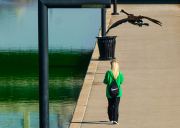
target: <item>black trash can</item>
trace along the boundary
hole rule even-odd
[[[98,46],[100,55],[99,59],[102,60],[107,60],[114,59],[115,57],[115,50],[116,40],[116,36],[106,36],[104,37],[97,37],[98,41],[97,44],[98,42]]]

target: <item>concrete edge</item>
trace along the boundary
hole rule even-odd
[[[95,47],[89,64],[88,69],[86,73],[84,81],[76,106],[71,122],[69,128],[80,128],[81,126],[81,122],[83,121],[84,115],[85,114],[88,103],[88,101],[90,94],[93,83],[95,76],[97,68],[99,62],[98,57],[99,57],[99,53],[97,43],[96,41],[96,45]],[[107,9],[106,20],[106,28],[107,28],[110,22],[111,16],[111,8],[109,9]],[[101,32],[100,30],[99,37]]]

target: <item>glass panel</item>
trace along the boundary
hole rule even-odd
[[[37,27],[37,0],[0,0],[0,67],[0,128],[38,128],[38,113],[39,109],[38,100],[38,55],[37,51],[38,47]],[[50,127],[54,128],[58,127],[63,128],[67,128],[70,122],[78,96],[80,91],[92,51],[94,47],[95,41],[98,34],[100,23],[100,10],[96,9],[49,9],[49,64],[50,72],[49,76],[50,110]]]

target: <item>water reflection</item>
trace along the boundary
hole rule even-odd
[[[38,57],[37,50],[38,46],[37,31],[38,26],[37,25],[37,0],[0,0],[0,74],[0,128],[38,128],[38,115],[39,111],[38,98]],[[49,83],[50,115],[50,128],[67,128],[70,122],[83,80],[95,42],[95,38],[98,34],[100,23],[100,10],[96,9],[49,9]]]
[[[49,9],[49,45],[50,49],[93,49],[95,43],[95,38],[98,34],[100,23],[100,9]],[[37,0],[0,0],[0,39],[0,46],[1,44],[0,50],[20,50],[37,49],[38,45],[37,28],[38,28],[37,23],[38,10],[37,9]]]
[[[37,128],[39,127],[38,116],[39,111],[38,96],[38,82],[36,77],[26,77],[28,76],[22,77],[23,76],[19,77],[17,75],[17,78],[0,77],[0,128],[15,128],[13,127],[22,128]],[[79,77],[75,76],[70,76],[72,77],[56,77],[50,78],[49,83],[49,89],[50,97],[49,95],[50,103],[50,128],[67,128],[70,122],[75,106],[77,98],[78,97],[82,82],[83,82],[83,76]],[[65,72],[69,72],[68,68]]]
[[[39,110],[38,99],[38,65],[37,52],[21,51],[13,51],[9,52],[0,52],[0,100],[0,128],[12,128],[16,127],[21,128],[38,128],[39,124],[38,117]],[[50,110],[50,128],[67,128],[70,122],[81,87],[88,63],[91,55],[91,51],[84,51],[80,52],[75,51],[63,52],[52,52],[52,50],[49,54],[49,61],[50,59],[49,68],[50,69],[49,76],[49,88]]]
[[[11,111],[10,109],[8,112],[6,107],[10,107],[5,104],[0,104],[2,107],[0,108],[2,108],[0,112],[0,128],[38,128],[39,126],[39,113],[37,112],[38,106],[38,104],[36,103],[19,103],[15,104],[12,104],[12,109],[17,111]],[[50,117],[50,128],[67,128],[69,124],[73,111],[74,107],[73,105],[69,105],[65,104],[62,106],[61,106],[56,103],[50,103],[51,108],[56,109],[54,110],[49,109],[51,110],[49,117]],[[20,107],[17,107],[18,106]],[[19,111],[20,110],[22,111]],[[59,111],[60,110],[62,111]],[[54,111],[56,112],[53,112]]]

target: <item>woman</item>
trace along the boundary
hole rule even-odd
[[[118,124],[119,111],[118,111],[120,100],[121,95],[122,97],[122,91],[121,84],[123,83],[124,79],[122,72],[119,71],[119,65],[118,63],[115,59],[111,61],[111,69],[107,71],[105,75],[104,82],[107,86],[106,87],[106,96],[108,100],[108,116],[110,121],[114,124]],[[114,80],[116,83],[117,88],[118,86],[118,93],[116,97],[112,97],[110,94],[110,89],[112,85],[111,85],[113,82]]]

